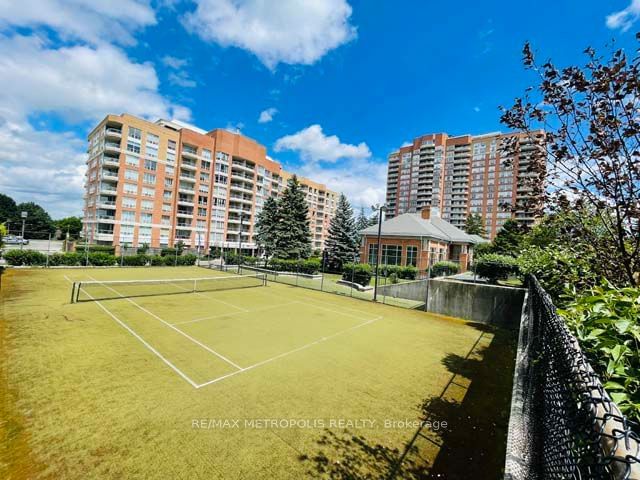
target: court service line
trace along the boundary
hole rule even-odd
[[[199,388],[197,384],[166,358],[134,331],[109,310],[99,301],[95,300],[91,295],[86,292],[84,293],[90,298],[108,315],[144,345],[148,349],[153,353],[180,376],[195,388]],[[68,282],[73,284],[74,282],[69,279],[66,274],[64,277]]]
[[[241,371],[243,368],[235,363],[231,360],[202,343],[168,322],[167,322],[152,312],[138,304],[130,298],[126,297],[114,289],[88,275],[93,280],[103,284],[103,286],[112,291],[144,312],[158,320],[167,326],[185,337],[201,347]]]
[[[244,313],[251,313],[263,311],[276,308],[288,306],[294,304],[299,304],[303,302],[297,301],[294,301],[281,304],[262,307],[259,307],[252,310],[248,310],[245,312],[235,312],[224,314],[215,315],[197,318],[192,320],[181,322],[173,323],[173,325],[180,325],[193,323],[211,319],[220,318],[230,316],[240,315]]]
[[[261,361],[237,371],[221,376],[196,386],[198,389],[218,382],[230,377],[269,363],[292,354],[306,349],[324,342],[349,332],[360,328],[378,321],[385,317],[380,316],[348,328],[306,344],[294,349],[275,356],[265,360]]]

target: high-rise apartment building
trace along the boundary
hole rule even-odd
[[[439,208],[443,219],[460,228],[464,226],[467,215],[480,214],[484,220],[486,232],[492,239],[508,218],[515,218],[527,224],[533,223],[534,215],[530,205],[531,185],[527,178],[533,175],[529,170],[532,152],[541,147],[544,135],[543,131],[538,131],[532,136],[520,133],[503,134],[498,132],[475,136],[465,135],[452,137],[445,133],[430,134],[417,137],[410,145],[404,146],[389,155],[386,199],[388,216],[392,217],[407,212],[416,212],[427,206]],[[502,143],[514,138],[519,143],[519,154],[509,157],[503,152]]]
[[[267,156],[265,147],[245,136],[222,129],[213,130],[208,132],[182,122],[161,120],[154,123],[127,114],[106,116],[88,136],[89,141],[84,201],[84,230],[91,243],[139,247],[144,244],[154,248],[172,246],[179,241],[192,248],[209,246],[252,250],[256,248],[253,235],[256,217],[268,197],[280,195],[292,174],[283,170],[281,165]],[[335,211],[338,195],[321,184],[299,177],[308,200],[313,249],[322,249],[327,235],[329,222]]]

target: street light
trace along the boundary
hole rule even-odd
[[[375,273],[374,294],[373,301],[375,302],[377,299],[378,277],[379,262],[381,253],[381,237],[382,217],[386,210],[386,206],[382,205],[379,209],[378,216],[378,223],[377,246],[376,256]]]
[[[20,249],[22,250],[23,249],[25,230],[25,224],[28,213],[27,211],[23,211],[21,212],[22,224],[21,238],[20,245]]]

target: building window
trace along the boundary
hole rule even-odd
[[[154,174],[144,173],[143,178],[143,183],[154,185],[156,181],[156,175]]]
[[[156,171],[157,167],[157,162],[152,160],[145,160],[144,163],[144,168],[148,170],[155,171]]]
[[[401,257],[402,247],[399,245],[382,245],[382,265],[401,265]]]
[[[140,146],[141,145],[130,142],[127,142],[127,151],[140,154]]]
[[[377,244],[369,244],[368,253],[368,263],[372,265],[375,265],[377,257]]]
[[[141,139],[142,134],[141,130],[133,127],[129,127],[128,132],[128,136],[130,139],[134,139],[140,141]]]
[[[406,252],[406,266],[412,266],[416,267],[417,265],[417,254],[418,248],[415,246],[408,246]]]

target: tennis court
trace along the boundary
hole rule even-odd
[[[424,418],[424,401],[438,397],[462,406],[468,391],[481,385],[468,370],[458,368],[452,360],[478,363],[500,335],[460,321],[271,282],[258,275],[238,275],[194,267],[106,269],[13,270],[3,276],[3,321],[0,372],[8,393],[0,404],[1,416],[19,427],[0,459],[0,473],[62,478],[297,478],[325,476],[349,478],[392,471],[409,443],[412,447],[403,464],[429,466],[436,463],[446,431],[417,436],[415,426],[405,421]],[[459,411],[439,411],[438,420],[452,422]],[[495,396],[493,379],[482,379]],[[381,456],[378,447],[389,451]]]

